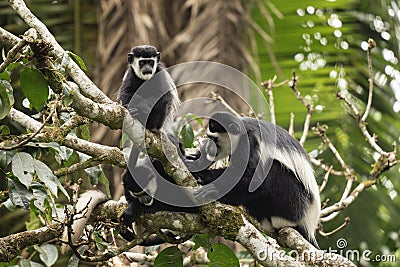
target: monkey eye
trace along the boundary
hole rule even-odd
[[[240,130],[237,124],[233,123],[231,123],[230,125],[229,123],[228,129],[227,129],[229,133],[233,134],[234,135],[238,135],[240,132]]]
[[[146,65],[150,65],[152,68],[154,65],[154,60],[140,60],[139,62],[139,66],[142,67]]]

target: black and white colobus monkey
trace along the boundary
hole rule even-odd
[[[318,224],[320,212],[320,197],[312,166],[306,153],[298,141],[291,136],[283,128],[267,122],[247,117],[238,117],[229,113],[219,112],[213,114],[210,119],[207,134],[209,139],[200,149],[210,162],[229,156],[231,161],[228,167],[220,169],[207,169],[193,174],[204,186],[195,193],[196,197],[214,199],[224,194],[230,183],[229,179],[236,177],[238,181],[236,185],[230,184],[233,188],[218,200],[223,203],[233,205],[241,205],[269,231],[288,226],[296,228],[311,244],[318,248],[314,233]],[[260,185],[256,188],[251,188],[254,181]],[[222,175],[226,175],[227,179],[217,180]]]
[[[167,119],[170,112],[180,103],[174,82],[166,70],[164,65],[160,61],[160,54],[155,47],[147,45],[133,47],[127,58],[129,65],[125,73],[119,92],[119,99],[124,107],[126,107],[132,116],[139,120],[147,129],[154,131],[160,130],[161,128],[165,129],[171,125],[166,125],[168,121]]]
[[[127,108],[131,116],[139,120],[146,129],[153,131],[157,131],[161,130],[167,133],[172,142],[179,148],[177,139],[171,135],[171,128],[172,118],[169,113],[174,110],[179,103],[179,99],[175,85],[169,74],[165,69],[164,65],[160,61],[160,54],[155,47],[147,45],[134,47],[128,55],[128,61],[129,65],[122,82],[119,92],[119,98],[123,106]],[[123,214],[121,219],[125,228],[121,233],[124,238],[129,241],[134,239],[135,235],[133,227],[134,219],[141,212],[153,212],[161,210],[165,210],[187,212],[198,212],[198,208],[183,208],[169,205],[161,202],[153,198],[160,189],[157,181],[156,176],[161,177],[169,182],[174,183],[171,177],[167,175],[160,161],[156,159],[149,159],[147,156],[141,157],[138,149],[132,148],[128,162],[129,167],[122,176],[125,194],[129,207]],[[147,179],[145,189],[138,185],[135,178],[140,179]],[[143,245],[153,245],[162,241],[158,240],[150,244],[143,243]]]
[[[126,71],[121,85],[119,91],[119,99],[123,106],[127,108],[131,116],[140,121],[145,128],[155,132],[162,130],[166,132],[170,132],[171,122],[169,114],[179,104],[179,100],[175,85],[169,74],[165,69],[164,65],[160,61],[160,54],[155,47],[147,45],[135,46],[128,55],[127,60],[129,65]],[[131,166],[124,173],[122,177],[126,199],[130,205],[121,218],[126,230],[120,234],[127,240],[131,240],[135,237],[132,226],[135,213],[141,211],[152,212],[158,210],[172,210],[190,212],[191,209],[182,209],[164,204],[156,200],[153,201],[153,197],[145,192],[136,182],[134,177],[143,177],[148,178],[148,183],[146,187],[150,193],[156,193],[159,188],[154,179],[155,175],[160,175],[168,181],[173,182],[171,178],[166,174],[161,163],[157,159],[150,160],[147,156],[139,158],[140,150],[132,148],[129,161]],[[72,226],[73,230],[72,241],[74,244],[82,237],[84,227],[92,211],[99,203],[107,201],[107,197],[99,191],[92,190],[85,193],[80,197],[76,206],[76,211],[81,211],[85,209],[85,215],[79,214],[74,222]],[[68,246],[64,244],[62,250],[64,253],[68,251]],[[67,241],[67,228],[64,232],[63,240]],[[171,139],[178,147],[176,139],[169,135]],[[161,241],[155,240],[154,244]]]

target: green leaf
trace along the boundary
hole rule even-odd
[[[67,51],[67,52],[79,66],[82,70],[87,71],[87,68],[82,58],[70,51]]]
[[[12,212],[16,210],[17,208],[11,200],[12,199],[7,199],[6,201],[2,203],[2,207],[3,206],[8,209],[8,210]]]
[[[38,213],[36,208],[31,205],[30,212],[30,220],[27,222],[25,222],[26,228],[28,230],[34,230],[40,228],[42,225],[37,214]]]
[[[56,247],[56,246],[49,244],[45,244],[39,247],[37,246],[34,246],[36,251],[37,250],[40,253],[39,256],[43,263],[45,263],[46,266],[50,266],[54,265],[58,258],[58,251]]]
[[[26,186],[28,189],[31,184],[33,179],[34,169],[34,161],[32,157],[32,156],[27,153],[23,152],[19,152],[14,155],[12,161],[12,171],[14,175],[18,178],[20,182]]]
[[[0,120],[6,117],[8,114],[13,104],[14,104],[13,89],[11,85],[8,81],[4,80],[0,80]]]
[[[78,258],[74,253],[69,260],[67,266],[68,267],[78,267],[79,265],[80,260]],[[85,252],[88,248],[88,246],[86,245],[81,245],[77,250],[81,255],[85,253]]]
[[[51,148],[57,151],[60,149],[60,145],[58,143],[54,142],[42,143],[44,142],[30,142],[26,144],[28,146],[44,148]]]
[[[212,247],[208,249],[207,256],[209,258],[210,262],[210,266],[229,267],[238,267],[240,266],[239,261],[234,252],[227,246],[221,243],[217,243],[212,245]]]
[[[182,253],[178,248],[177,246],[173,246],[165,249],[160,252],[156,258],[154,262],[154,266],[157,267],[161,267],[159,266],[166,267],[181,267],[183,266],[183,262]]]
[[[61,160],[66,161],[68,161],[71,156],[73,153],[73,149],[63,146],[60,147],[59,155],[61,159]]]
[[[4,71],[0,73],[0,80],[5,80],[9,82],[10,82],[10,77],[7,71]]]
[[[73,254],[68,261],[67,266],[68,267],[77,267],[79,266],[79,262],[80,262],[78,257],[74,254]]]
[[[81,130],[81,136],[84,140],[89,141],[90,139],[90,130],[88,125],[83,125],[78,128]]]
[[[182,267],[183,265],[182,251],[180,251],[178,247],[174,246],[173,247],[169,247],[161,251],[156,258],[154,262],[154,266],[157,267],[162,266],[162,267],[166,266],[175,267]]]
[[[36,172],[38,176],[38,179],[41,180],[54,196],[57,197],[58,195],[58,188],[69,200],[69,196],[65,189],[62,185],[58,179],[53,173],[51,169],[45,164],[42,162],[35,159],[34,160],[34,167]]]
[[[45,202],[47,198],[47,191],[44,187],[44,186],[38,183],[34,182],[34,183],[31,187],[34,199],[33,203],[35,207],[39,209],[41,212],[45,212],[46,211]]]
[[[111,198],[110,186],[109,181],[105,175],[104,172],[101,172],[100,177],[98,179],[99,182],[104,185],[105,189],[106,189],[106,193],[109,198]]]
[[[10,134],[10,130],[8,126],[6,125],[0,125],[0,135],[8,135]]]
[[[38,111],[40,111],[48,98],[49,91],[48,86],[48,82],[40,71],[36,69],[24,68],[20,74],[20,81],[22,90],[24,94],[29,101],[32,107],[33,107]]]
[[[6,151],[2,150],[1,152],[0,150],[0,167],[1,167],[5,169],[9,166],[8,165],[12,162],[12,159],[15,154],[15,152],[11,151]]]
[[[20,62],[14,62],[10,63],[7,67],[6,70],[11,72],[18,68],[21,68],[25,66]]]
[[[43,182],[53,195],[57,197],[57,193],[58,191],[57,189],[60,183],[59,181],[48,166],[42,162],[38,160],[34,159],[34,167],[37,174],[39,180]]]
[[[195,244],[193,250],[197,250],[200,247],[202,247],[208,250],[210,247],[211,249],[211,244],[210,239],[214,238],[214,236],[213,235],[203,234],[196,234],[192,239]]]
[[[104,241],[104,240],[96,230],[94,233],[94,238],[95,244],[98,250],[103,250],[109,248],[107,249],[112,249],[108,243]]]
[[[11,200],[13,204],[19,208],[28,209],[30,201],[33,197],[33,195],[31,191],[30,191],[23,185],[17,181],[11,180],[13,179],[8,179],[8,185],[9,195]]]
[[[192,126],[190,123],[186,123],[186,124],[182,126],[182,128],[180,132],[180,136],[182,141],[183,147],[186,148],[193,147],[194,138],[194,134]]]
[[[203,127],[203,120],[198,116],[194,114],[190,113],[186,114],[182,117],[187,121],[189,121],[193,120],[197,121],[197,124],[198,122],[200,126]]]

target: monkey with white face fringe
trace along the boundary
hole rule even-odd
[[[169,74],[165,69],[164,65],[160,61],[160,53],[152,46],[145,45],[134,47],[128,55],[128,60],[129,66],[124,76],[122,84],[119,91],[119,98],[123,106],[127,108],[131,116],[139,120],[146,129],[156,132],[161,130],[168,134],[171,141],[179,148],[177,139],[171,133],[171,128],[172,118],[169,113],[174,110],[179,103],[179,99],[175,85]],[[128,167],[122,176],[124,186],[125,196],[129,204],[128,208],[121,217],[122,222],[125,227],[121,233],[124,238],[130,241],[135,237],[133,228],[134,218],[141,212],[154,212],[160,210],[165,210],[187,212],[198,212],[198,208],[183,208],[169,205],[161,202],[154,198],[158,190],[161,190],[156,178],[161,177],[169,182],[174,183],[171,177],[167,175],[160,161],[156,159],[150,159],[146,156],[140,158],[138,149],[132,148],[128,163]],[[137,183],[137,179],[146,179],[147,185],[143,188]],[[162,242],[160,239],[150,244],[144,243],[142,245],[152,245]]]
[[[174,110],[179,103],[179,100],[174,82],[160,60],[160,54],[155,47],[147,45],[135,46],[128,54],[127,59],[129,65],[126,71],[120,88],[118,97],[124,107],[128,109],[130,115],[138,120],[146,129],[156,132],[161,130],[167,133],[171,133],[171,119],[170,112]],[[159,189],[154,177],[158,175],[173,183],[171,177],[166,174],[160,161],[156,159],[150,159],[146,156],[139,157],[140,151],[133,147],[127,164],[131,167],[126,169],[122,177],[125,194],[129,206],[120,219],[125,227],[120,234],[129,241],[134,239],[133,223],[135,216],[141,212],[153,212],[159,210],[169,210],[187,212],[197,212],[197,209],[174,207],[155,200],[152,195],[156,193]],[[72,226],[73,231],[72,242],[76,243],[82,235],[84,227],[93,209],[100,203],[107,201],[107,197],[99,191],[92,190],[85,193],[80,197],[76,206],[77,212],[86,209],[85,216],[79,215],[80,219],[75,220]],[[147,192],[138,185],[134,177],[148,179]],[[162,240],[156,239],[148,243],[144,242],[143,245],[154,245],[162,242]],[[168,135],[173,143],[179,147],[175,137]],[[68,247],[64,244],[62,248],[63,253],[68,252]],[[65,230],[63,239],[67,242],[67,230]]]
[[[293,227],[300,232],[305,239],[318,248],[317,242],[314,234],[318,224],[320,212],[320,198],[318,188],[311,164],[305,151],[298,141],[288,134],[283,128],[267,122],[247,117],[238,117],[232,114],[223,112],[216,112],[210,118],[207,134],[208,140],[199,150],[205,155],[200,155],[210,163],[229,156],[230,161],[228,167],[219,169],[208,169],[192,173],[204,186],[195,193],[196,197],[207,199],[217,200],[223,203],[233,205],[241,205],[269,231],[288,226]],[[201,156],[198,154],[191,159]],[[221,181],[218,177],[224,177]]]
[[[119,99],[124,107],[126,107],[132,116],[139,120],[146,128],[153,131],[157,131],[163,128],[168,132],[171,129],[165,129],[171,125],[165,125],[169,114],[179,104],[179,100],[174,82],[166,70],[164,65],[160,61],[160,54],[155,47],[147,45],[133,47],[127,58],[129,65],[124,76],[119,92]],[[141,87],[145,82],[145,86]]]

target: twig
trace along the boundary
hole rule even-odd
[[[327,233],[322,230],[319,230],[319,234],[323,236],[323,237],[327,237],[331,235],[336,233],[348,225],[349,225],[350,221],[350,217],[346,217],[344,220],[344,223],[335,229]]]
[[[319,135],[323,142],[327,144],[329,148],[332,152],[341,165],[341,166],[345,171],[344,175],[349,179],[353,179],[354,173],[354,171],[350,168],[347,165],[343,159],[340,154],[330,140],[326,134],[326,131],[324,127],[319,124],[317,124],[317,126],[313,129],[315,129],[318,135]]]
[[[236,115],[236,116],[240,117],[240,114],[235,111],[224,99],[220,94],[213,92],[210,93],[210,98],[211,98],[217,101],[220,101],[222,105],[228,109],[231,113]]]
[[[358,110],[352,102],[342,94],[341,93],[337,93],[337,98],[344,100],[345,103],[349,106],[357,120],[359,128],[364,136],[375,151],[381,154],[385,153],[381,147],[376,143],[376,136],[371,136],[368,131],[365,123],[361,118],[360,112]]]
[[[350,193],[352,186],[354,180],[352,179],[347,179],[347,181],[345,189],[342,195],[340,200],[336,203],[340,205],[341,205],[342,202],[344,202]],[[330,215],[325,217],[320,220],[324,222],[330,221],[332,220],[338,216],[340,212],[338,211],[331,213]]]
[[[52,115],[55,111],[54,108],[46,118],[40,127],[32,134],[22,141],[14,145],[8,147],[0,145],[0,150],[4,150],[8,151],[16,149],[23,146],[29,142],[34,138],[42,131],[46,124],[52,116]]]
[[[269,106],[271,123],[274,124],[276,124],[275,110],[274,103],[274,99],[272,90],[272,86],[275,81],[276,81],[277,77],[276,74],[273,78],[263,82],[261,84],[265,89],[266,92],[268,96],[269,102]]]
[[[293,112],[291,112],[290,115],[290,122],[288,131],[289,135],[294,136],[294,120],[295,116]]]
[[[296,96],[299,101],[306,107],[307,111],[307,113],[303,128],[303,133],[299,142],[303,146],[306,140],[308,133],[310,125],[311,118],[313,111],[313,106],[305,101],[305,100],[297,89],[296,87],[298,80],[298,79],[294,70],[292,79],[289,83],[290,88],[292,89]]]
[[[89,119],[86,118],[79,115],[74,115],[74,116],[63,124],[60,128],[55,131],[53,135],[56,136],[61,136],[65,137],[71,130],[81,125],[83,125],[89,123]]]
[[[24,38],[22,38],[15,46],[11,48],[9,52],[7,53],[7,57],[5,58],[3,63],[0,64],[0,73],[4,71],[7,67],[9,64],[13,62],[15,57],[20,50],[28,44],[27,40]]]
[[[320,194],[325,188],[327,184],[329,177],[330,174],[333,168],[333,166],[330,166],[328,171],[326,173],[323,179],[321,186],[320,185],[319,189]]]
[[[58,177],[66,175],[72,173],[76,172],[76,171],[96,166],[102,163],[107,163],[105,154],[96,158],[91,158],[82,162],[77,163],[65,168],[62,168],[54,172],[54,175]]]
[[[330,166],[325,165],[320,159],[310,158],[311,162],[316,166],[319,167],[327,172],[330,168]],[[335,175],[338,176],[345,176],[345,173],[342,171],[340,171],[332,169],[330,172],[330,173]]]
[[[336,211],[339,211],[345,208],[355,201],[354,200],[358,197],[358,196],[361,192],[375,184],[376,184],[377,180],[366,180],[357,185],[357,186],[346,199],[326,208],[324,208],[321,212],[321,222],[324,222],[328,219],[323,217],[326,216]]]
[[[374,80],[373,79],[373,73],[372,62],[371,51],[376,45],[375,41],[374,40],[370,38],[369,40],[368,38],[368,43],[367,58],[368,62],[369,78],[369,92],[367,106],[364,114],[361,119],[363,121],[365,121],[368,116],[370,109],[372,105],[373,89]]]

